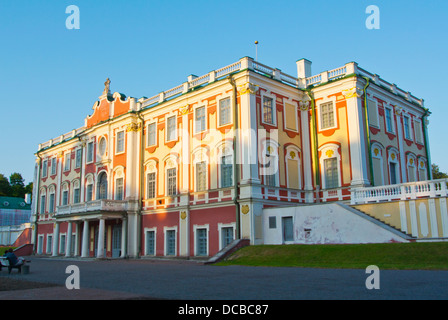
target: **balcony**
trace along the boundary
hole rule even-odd
[[[101,212],[116,212],[114,213],[122,212],[135,211],[138,207],[138,201],[134,200],[111,200],[103,199],[99,200],[61,206],[57,206],[56,216],[68,215],[73,214],[81,214]]]
[[[359,204],[375,202],[391,201],[413,199],[429,197],[431,198],[438,197],[446,197],[448,189],[447,188],[448,179],[440,179],[438,180],[422,181],[391,185],[387,185],[375,187],[359,188],[351,190],[351,204]]]

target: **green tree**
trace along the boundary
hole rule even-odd
[[[26,194],[24,180],[20,173],[15,172],[10,175],[9,181],[11,189],[11,191],[10,196],[24,198],[25,192]]]
[[[2,174],[0,174],[0,196],[10,196],[11,190],[11,188],[9,180]]]
[[[433,163],[432,166],[432,171],[433,179],[439,179],[448,178],[448,174],[440,171],[439,166]]]

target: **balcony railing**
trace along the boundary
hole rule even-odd
[[[106,212],[117,212],[132,211],[137,209],[138,203],[137,201],[133,201],[127,200],[128,201],[100,199],[102,200],[97,200],[86,202],[62,206],[58,206],[57,209],[56,216],[60,215],[77,214],[84,213],[101,211]]]
[[[388,201],[414,199],[426,197],[447,197],[447,187],[448,179],[440,179],[438,180],[434,180],[415,182],[392,185],[389,185],[374,187],[361,188],[351,189],[351,204],[361,204],[366,203]]]

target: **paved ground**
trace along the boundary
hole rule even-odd
[[[402,271],[380,270],[380,290],[368,290],[365,285],[368,275],[365,270],[339,269],[284,268],[204,265],[195,261],[183,260],[95,260],[84,260],[30,257],[30,273],[19,275],[15,269],[10,276],[4,268],[0,273],[0,282],[3,277],[56,284],[57,287],[44,288],[18,291],[0,291],[0,300],[29,299],[72,300],[147,299],[212,300],[268,300],[347,299],[351,300],[390,299],[448,299],[448,271]],[[78,266],[80,273],[80,289],[68,290],[65,286],[66,279],[72,274],[65,273],[68,265]]]

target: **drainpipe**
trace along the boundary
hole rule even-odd
[[[422,126],[425,144],[425,150],[427,162],[427,176],[429,180],[432,180],[433,178],[432,174],[432,170],[430,158],[429,153],[429,145],[427,133],[427,127],[425,123],[425,119],[429,114],[429,109],[424,108],[425,112],[421,119],[422,121]]]
[[[365,127],[367,144],[368,148],[367,147],[369,158],[369,166],[371,181],[371,186],[375,186],[373,167],[373,161],[371,151],[371,142],[370,137],[369,122],[368,107],[366,90],[370,85],[369,78],[365,77],[362,77],[366,80],[366,84],[363,90],[364,100],[365,117],[366,121]]]
[[[234,123],[233,152],[234,177],[234,195],[233,200],[235,205],[236,217],[236,239],[241,239],[240,220],[240,210],[238,200],[238,195],[239,173],[239,168],[237,165],[237,149],[238,151],[237,145],[238,139],[237,135],[239,127],[238,120],[238,111],[237,94],[237,90],[236,85],[232,76],[230,75],[228,79],[233,88],[234,106],[233,119]]]
[[[314,155],[315,176],[316,192],[316,203],[320,203],[319,191],[320,193],[320,171],[318,157],[318,139],[316,117],[315,112],[316,114],[314,97],[311,91],[311,89],[306,89],[306,92],[310,99],[311,103],[312,119],[313,133]]]
[[[137,113],[138,118],[141,120],[141,126],[140,130],[141,130],[140,153],[140,158],[139,162],[140,162],[139,168],[140,172],[139,177],[139,197],[137,214],[138,216],[138,228],[140,229],[137,233],[137,258],[140,258],[141,254],[141,249],[142,215],[143,198],[144,182],[144,169],[143,165],[144,153],[144,147],[145,143],[144,138],[144,120],[140,113],[141,109]]]

